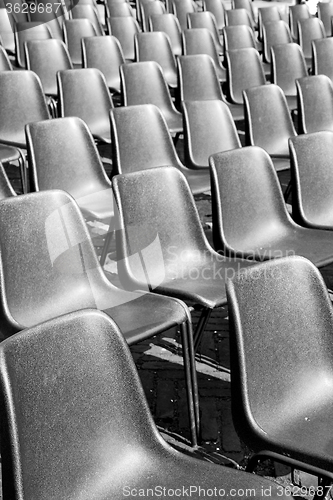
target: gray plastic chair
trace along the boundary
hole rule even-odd
[[[258,51],[253,48],[245,48],[243,49],[230,50],[226,52],[227,79],[228,93],[230,101],[235,104],[243,104],[243,90],[261,85],[265,85],[266,81],[265,74]]]
[[[127,2],[119,3],[107,2],[108,17],[112,18],[125,17],[134,17],[134,12],[129,3]]]
[[[68,49],[71,59],[73,66],[77,68],[82,68],[82,47],[81,40],[86,37],[96,36],[96,32],[91,22],[87,19],[71,19],[69,20],[65,20],[63,25],[64,35],[64,39]]]
[[[29,12],[30,22],[36,22],[46,24],[49,29],[51,33],[53,38],[60,40],[63,40],[63,36],[62,27],[63,22],[59,20],[64,16],[64,11],[62,5],[54,3],[53,5],[55,8],[49,12],[50,7],[48,5],[48,11],[45,10],[38,12],[38,6],[35,12]]]
[[[86,68],[95,68],[101,71],[105,78],[109,90],[113,93],[121,93],[121,86],[119,70],[121,65],[125,63],[124,56],[119,42],[117,38],[113,36],[98,36],[96,37],[90,37],[82,39],[83,61],[83,66]]]
[[[88,19],[92,24],[96,32],[96,35],[100,36],[104,35],[104,31],[101,22],[99,18],[98,11],[92,7],[92,5],[87,4],[83,4],[77,3],[71,10],[72,19],[83,19],[81,18]]]
[[[172,0],[172,9],[174,14],[175,14],[179,21],[182,30],[186,29],[188,27],[187,20],[187,14],[195,12],[195,8],[193,4],[192,0]]]
[[[303,51],[308,66],[312,69],[312,44],[313,40],[325,38],[326,36],[325,30],[323,24],[320,19],[312,17],[308,19],[299,20],[298,25],[298,32],[299,36],[298,41]]]
[[[328,76],[333,81],[333,60],[332,56],[333,44],[333,38],[331,37],[321,39],[313,40],[312,44],[313,56],[313,61],[312,74],[317,75],[321,74]]]
[[[135,46],[136,60],[137,62],[150,61],[154,61],[159,64],[162,69],[165,80],[171,89],[176,89],[178,86],[178,79],[176,62],[174,54],[173,54],[170,41],[167,35],[163,32],[147,32],[145,33],[137,33],[135,36]]]
[[[181,29],[178,20],[174,14],[170,13],[166,13],[162,15],[151,15],[149,21],[150,27],[150,31],[161,31],[166,33],[169,37],[173,53],[175,56],[182,55],[183,52],[182,45]]]
[[[277,21],[281,20],[281,17],[280,12],[276,5],[267,7],[259,8],[258,11],[258,35],[260,40],[262,40],[263,34],[263,26],[269,22]]]
[[[333,15],[333,4],[330,0],[329,2],[319,2],[317,6],[318,10],[318,17],[322,22],[324,26],[327,38],[332,36],[332,23],[331,19]]]
[[[150,1],[146,3],[141,5],[141,11],[142,25],[143,31],[148,31],[149,29],[149,25],[150,17],[153,15],[161,15],[165,14],[165,5],[162,1],[156,0],[154,1]]]
[[[305,4],[301,4],[291,5],[289,8],[289,25],[293,39],[296,41],[298,40],[298,22],[303,19],[309,19],[310,17],[310,13],[307,5],[304,3]]]
[[[218,30],[221,32],[225,25],[225,10],[224,5],[222,0],[204,0],[203,3],[203,10],[211,12],[214,16]]]
[[[244,99],[246,122],[246,129],[248,144],[258,146],[265,149],[272,158],[277,171],[290,169],[288,139],[297,135],[290,115],[286,98],[281,88],[274,84],[270,84],[248,89],[244,91]]]
[[[126,106],[142,104],[155,104],[161,111],[166,121],[171,134],[176,134],[176,140],[183,130],[182,117],[181,113],[176,109],[171,98],[167,84],[164,78],[162,68],[154,61],[149,61],[123,65],[120,70],[123,91],[124,105]]]
[[[77,116],[86,122],[92,134],[97,141],[108,144],[111,142],[109,119],[109,111],[113,106],[113,102],[103,75],[98,69],[92,68],[60,71],[57,73],[57,77],[59,93],[59,116],[64,117]]]
[[[51,497],[78,499],[88,495],[92,498],[115,499],[142,491],[191,492],[192,500],[199,500],[201,493],[196,484],[204,491],[216,491],[222,494],[227,491],[249,490],[259,500],[264,499],[262,491],[270,491],[272,500],[287,500],[280,487],[264,478],[194,458],[177,451],[164,441],[155,424],[148,406],[138,372],[124,338],[126,331],[104,313],[92,309],[72,313],[37,326],[6,340],[0,348],[1,368],[0,372],[1,388],[0,399],[3,410],[2,445],[4,477],[3,484],[5,496],[10,493],[29,499],[40,500]],[[86,456],[82,461],[82,449]],[[124,468],[124,463],[132,464]],[[38,455],[33,451],[39,449]]]
[[[315,75],[302,78],[296,81],[298,96],[299,107],[298,111],[299,129],[299,133],[308,133],[317,132],[323,130],[333,130],[333,85],[331,79],[324,75]]]
[[[288,26],[283,20],[266,23],[263,27],[263,58],[266,63],[271,63],[271,47],[275,46],[275,45],[291,43],[293,41],[292,36],[290,30]]]
[[[260,261],[270,259],[279,258],[290,255],[300,255],[309,259],[318,267],[326,266],[333,261],[333,233],[327,231],[310,229],[302,227],[293,221],[287,210],[278,178],[272,161],[267,152],[261,148],[253,146],[215,154],[210,159],[212,177],[213,215],[213,237],[215,250],[223,251],[226,256],[255,259]]]
[[[26,60],[24,46],[25,43],[30,40],[43,40],[53,38],[50,29],[44,24],[28,22],[20,22],[15,24],[15,33],[14,31],[15,39],[16,61],[17,66],[22,69],[26,69]]]
[[[221,82],[226,82],[226,70],[223,66],[220,60],[213,37],[211,33],[208,29],[204,28],[193,28],[191,29],[187,29],[183,31],[184,51],[184,55],[207,54],[213,59],[219,80]]]
[[[121,107],[110,111],[111,123],[113,162],[113,174],[125,174],[135,171],[167,165],[175,167],[185,175],[193,194],[200,194],[210,190],[210,183],[209,172],[202,170],[193,171],[182,164],[177,154],[165,120],[159,108],[151,104]]]
[[[243,9],[247,11],[249,16],[250,17],[253,28],[257,28],[256,17],[253,4],[251,0],[232,0],[232,10],[239,10]]]
[[[209,156],[217,152],[229,150],[241,147],[234,121],[227,105],[221,101],[209,100],[204,101],[183,101],[184,130],[184,141],[185,163],[186,166],[193,169],[205,168],[209,168]]]
[[[155,0],[135,0],[135,4],[136,16],[137,21],[142,25],[142,10],[143,6]],[[107,2],[108,4],[108,1],[112,3],[114,1],[112,0],[108,0]],[[126,0],[122,0],[124,1]]]
[[[215,19],[212,13],[208,11],[203,11],[201,12],[197,12],[188,14],[188,28],[190,29],[201,28],[208,29],[211,33],[213,37],[217,52],[222,55],[223,51],[223,45],[222,45]]]
[[[332,194],[333,176],[332,164],[333,158],[333,131],[322,131],[298,136],[290,140],[290,145],[291,171],[293,184],[292,207],[293,219],[302,226],[319,229],[333,230],[333,198]]]
[[[134,38],[135,34],[140,32],[140,27],[136,20],[131,16],[129,17],[121,17],[107,18],[107,23],[109,34],[115,36],[119,40],[123,53],[125,60],[135,60]]]
[[[317,269],[308,261],[300,257],[291,257],[268,262],[257,268],[256,273],[244,272],[227,283],[227,291],[230,304],[231,343],[230,347],[232,379],[231,383],[233,420],[236,428],[243,441],[256,453],[249,461],[247,470],[252,471],[260,460],[269,459],[283,463],[294,469],[303,470],[320,478],[317,499],[322,498],[331,489],[333,457],[332,443],[330,439],[332,404],[332,351],[331,334],[333,325],[332,318],[332,305],[323,280]]]
[[[243,8],[239,8],[237,9],[226,10],[225,13],[225,22],[226,26],[233,26],[244,25],[249,26],[253,31],[253,26],[251,18],[247,10]]]
[[[244,25],[231,25],[229,26],[225,26],[223,30],[224,45],[225,51],[251,47],[256,48],[255,38],[253,31],[250,26]]]

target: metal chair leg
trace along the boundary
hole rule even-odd
[[[18,149],[20,156],[19,161],[18,159],[20,172],[22,189],[23,194],[24,194],[28,192],[28,179],[27,170],[28,166],[23,152],[19,147]]]
[[[202,336],[206,326],[209,320],[212,310],[213,309],[206,308],[204,309],[203,309],[196,328],[194,335],[194,348],[195,352],[196,352],[201,341]]]

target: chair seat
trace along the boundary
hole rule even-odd
[[[270,155],[274,165],[276,172],[286,170],[290,168],[290,163],[289,154],[287,157],[282,155]]]
[[[207,172],[207,167],[204,167],[204,171],[196,170],[192,170],[188,168],[179,169],[185,176],[190,186],[191,190],[194,195],[202,193],[211,190],[210,175],[208,171]]]
[[[227,73],[226,69],[221,66],[215,66],[220,83],[221,82],[226,82],[227,80]]]
[[[5,163],[18,160],[20,159],[20,153],[16,148],[9,146],[0,144],[0,162]]]
[[[105,124],[106,123],[101,123],[99,124],[95,124],[95,126],[90,128],[93,135],[96,139],[102,142],[109,144],[111,143],[111,136],[110,127]]]
[[[114,216],[113,203],[113,198],[112,189],[110,188],[82,197],[75,197],[77,203],[84,214],[102,220],[108,219],[108,223],[111,223],[110,218]]]
[[[244,120],[245,115],[244,114],[244,107],[243,105],[233,104],[227,103],[232,115],[233,119],[236,121]]]
[[[176,133],[181,133],[183,130],[182,114],[178,112],[169,112],[162,110],[162,114],[163,113],[166,120],[169,130],[171,134]]]

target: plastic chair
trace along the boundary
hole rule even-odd
[[[119,208],[119,230],[116,234],[119,279],[127,287],[131,286],[135,289],[141,289],[144,284],[139,272],[138,261],[134,262],[130,255],[141,251],[158,236],[162,258],[163,268],[151,260],[147,261],[151,283],[155,283],[158,276],[159,284],[154,288],[154,292],[177,297],[201,308],[202,312],[194,336],[195,350],[198,346],[212,309],[226,304],[224,284],[226,278],[244,266],[250,266],[251,262],[235,259],[228,259],[215,252],[210,246],[204,234],[191,191],[185,178],[179,170],[173,167],[159,167],[123,175],[113,177],[113,187],[116,203]]]
[[[94,27],[95,31],[96,31],[96,35],[100,36],[104,35],[104,31],[101,22],[99,18],[98,13],[91,5],[87,4],[80,4],[78,3],[72,8],[71,13],[72,19],[88,19]]]
[[[249,27],[253,30],[253,26],[251,18],[247,10],[238,8],[238,9],[225,10],[225,22],[226,26],[234,26],[245,25]]]
[[[15,55],[15,43],[13,25],[14,27],[14,21],[11,15],[9,15],[6,8],[0,8],[0,34],[3,46],[10,55]]]
[[[183,51],[182,46],[181,29],[178,20],[174,14],[170,13],[166,13],[162,15],[151,15],[149,21],[151,31],[161,31],[166,33],[169,37],[173,53],[175,56],[182,55]]]
[[[318,17],[322,22],[324,26],[326,35],[327,37],[331,37],[332,35],[332,28],[331,19],[333,15],[333,4],[330,0],[329,2],[320,2],[317,4],[318,12]]]
[[[256,16],[255,13],[252,1],[248,0],[232,0],[232,10],[239,10],[243,9],[247,11],[250,18],[251,19],[251,23],[253,28],[257,28]]]
[[[275,45],[292,43],[292,38],[290,30],[288,26],[285,22],[281,20],[282,21],[275,21],[267,23],[263,26],[263,58],[266,63],[271,63],[271,47],[275,46]]]
[[[1,243],[1,254],[2,296],[0,308],[1,320],[1,335],[7,336],[26,328],[67,313],[89,308],[102,310],[112,318],[122,330],[128,344],[132,345],[180,324],[183,343],[183,353],[190,420],[190,427],[193,444],[196,444],[198,400],[192,338],[192,330],[189,311],[183,303],[170,298],[156,296],[148,291],[131,292],[117,288],[108,280],[99,263],[81,212],[71,196],[63,191],[51,190],[6,199],[2,201],[0,226],[3,227]],[[10,254],[18,243],[20,237],[20,248],[17,248],[16,259]],[[10,231],[9,221],[17,227],[17,232]],[[27,251],[32,258],[26,259]],[[32,497],[36,498],[36,490]],[[10,201],[17,201],[14,205]]]
[[[253,48],[246,48],[242,49],[232,50],[226,52],[226,56],[228,92],[229,97],[231,102],[235,104],[243,104],[243,90],[261,85],[265,85],[266,81],[265,74],[258,51]]]
[[[174,89],[178,87],[178,79],[176,61],[172,51],[171,45],[167,35],[163,32],[147,32],[145,33],[137,33],[135,36],[135,46],[136,60],[139,62],[154,61],[159,64],[162,69],[164,77],[170,88]]]
[[[155,104],[161,111],[166,121],[171,134],[176,134],[176,141],[183,129],[182,118],[181,113],[177,111],[172,101],[168,87],[163,75],[162,68],[154,61],[142,62],[124,65],[120,68],[120,72],[123,91],[124,105],[129,106],[141,104]]]
[[[208,29],[204,28],[197,28],[195,29],[187,29],[183,31],[184,49],[184,55],[207,54],[213,59],[219,80],[221,82],[226,82],[226,70],[221,63],[218,52],[217,52],[213,37],[211,33]]]
[[[130,12],[131,17],[135,17],[134,12],[129,2],[126,0],[106,0],[104,4],[105,10],[105,18],[110,17],[110,11],[109,6],[111,6],[111,9],[114,14],[115,15],[111,17],[123,17],[125,13],[126,17],[128,12]],[[125,5],[125,8],[120,7],[120,16],[116,15],[118,12],[117,7],[114,11],[113,9],[113,5],[118,4],[125,4],[123,3],[129,4],[127,5],[131,7],[130,11]],[[136,13],[139,21],[141,22],[140,13],[140,8],[136,8]]]
[[[192,486],[199,483],[202,490],[223,492],[249,488],[261,500],[263,491],[272,491],[272,499],[277,500],[282,490],[266,479],[240,471],[199,460],[174,450],[160,435],[150,412],[133,359],[124,339],[126,332],[104,313],[90,309],[63,316],[16,335],[1,344],[1,400],[4,420],[1,439],[4,444],[3,465],[6,472],[3,482],[5,493],[15,492],[17,498],[22,495],[39,500],[56,495],[60,498],[78,499],[87,494],[91,497],[119,498],[124,494],[136,495],[138,491],[153,491],[157,485],[163,485],[166,491],[179,493],[191,490],[191,498],[199,500],[199,488]],[[86,450],[86,458],[82,460],[82,449]],[[33,452],[37,446],[39,451],[38,456]],[[36,352],[40,360],[36,364]]]
[[[185,162],[186,166],[193,169],[209,168],[208,157],[217,152],[229,150],[241,147],[241,145],[233,119],[229,109],[227,105],[221,101],[209,100],[211,101],[183,101],[184,128],[184,142]]]
[[[320,74],[328,76],[333,81],[333,61],[331,56],[333,48],[333,38],[331,37],[321,39],[313,40],[312,44],[313,56],[313,63],[312,72],[315,76]]]
[[[303,19],[307,19],[310,18],[310,13],[307,5],[305,4],[298,4],[294,5],[289,6],[289,25],[293,39],[296,41],[298,40],[298,22]]]
[[[96,36],[96,32],[91,22],[87,19],[72,19],[68,20],[65,20],[63,27],[64,31],[64,39],[68,49],[71,59],[72,63],[74,67],[78,68],[82,67],[82,49],[81,40],[86,37]]]
[[[134,17],[134,13],[132,8],[131,7],[128,2],[119,3],[107,2],[108,17],[112,18],[112,17],[116,18],[121,17]]]
[[[244,91],[244,99],[246,123],[246,131],[248,144],[258,146],[266,150],[272,158],[275,167],[277,171],[288,169],[290,167],[288,141],[290,137],[296,136],[296,132],[290,115],[286,98],[281,88],[274,84],[270,84],[248,89]]]
[[[15,39],[16,63],[20,68],[25,69],[26,67],[26,60],[24,48],[25,43],[30,40],[43,40],[52,38],[52,36],[49,28],[44,24],[28,22],[20,22],[15,24],[15,33],[14,31]]]
[[[279,11],[276,5],[274,6],[259,8],[258,11],[258,35],[260,40],[262,40],[263,34],[263,26],[269,22],[272,22],[281,20],[281,16]]]
[[[333,234],[329,232],[305,228],[301,227],[292,220],[287,210],[278,178],[272,161],[267,152],[260,148],[252,146],[222,153],[218,153],[210,158],[210,164],[212,171],[212,195],[214,200],[213,217],[213,237],[215,249],[223,252],[230,257],[251,258],[259,261],[291,255],[301,255],[309,259],[317,266],[321,267],[333,262]]]
[[[121,65],[125,63],[125,61],[120,44],[117,38],[113,36],[98,36],[94,37],[85,38],[82,40],[83,60],[83,64],[84,68],[96,68],[102,72],[104,76],[109,89],[113,93],[120,93],[121,89],[119,69]]]
[[[162,1],[156,0],[155,1],[151,1],[141,6],[141,14],[143,31],[148,31],[149,29],[149,22],[151,15],[161,15],[165,14],[165,5]]]
[[[298,24],[299,44],[303,51],[306,60],[309,67],[312,68],[312,41],[316,39],[321,39],[326,37],[325,29],[322,22],[317,18],[310,17],[312,18],[300,20]]]
[[[332,191],[331,187],[333,182],[332,171],[333,149],[333,132],[329,131],[323,131],[302,135],[290,140],[290,145],[291,171],[293,183],[292,210],[294,220],[302,226],[319,229],[333,230],[333,212],[332,208],[333,202]]]
[[[232,379],[231,383],[233,420],[237,431],[247,445],[256,453],[249,462],[247,470],[253,470],[259,460],[269,458],[325,479],[320,484],[324,496],[332,481],[332,444],[328,437],[331,429],[332,399],[332,345],[331,341],[332,321],[332,307],[326,287],[318,270],[308,261],[300,257],[291,257],[266,263],[256,269],[256,273],[246,272],[227,282],[228,299],[230,303],[231,341],[230,347]]]
[[[331,80],[325,75],[314,75],[305,77],[297,80],[296,83],[298,95],[299,109],[298,108],[299,130],[300,133],[308,133],[317,132],[323,130],[333,130],[333,85]]]
[[[155,1],[153,0],[135,0],[135,4],[136,16],[138,22],[142,25],[142,7],[149,2]],[[113,2],[113,0],[108,0],[111,2]]]
[[[48,5],[48,11],[44,10],[38,13],[38,5],[36,11],[29,14],[31,22],[35,22],[42,23],[47,25],[52,35],[52,38],[57,38],[55,39],[63,40],[62,24],[59,19],[64,15],[64,12],[61,5],[56,5],[56,12],[49,12],[50,7]]]
[[[272,83],[274,83],[281,87],[286,97],[290,109],[297,109],[297,102],[296,79],[307,76],[307,69],[305,59],[302,50],[298,44],[294,43],[276,45],[271,47],[272,75]]]
[[[27,68],[37,74],[41,81],[44,93],[53,97],[57,97],[57,86],[56,75],[57,71],[61,70],[72,69],[72,63],[67,48],[63,42],[57,39],[50,39],[46,40],[31,40],[25,43]]]
[[[212,13],[215,19],[218,30],[221,32],[225,25],[225,9],[222,0],[204,0],[203,3],[203,9],[204,11],[208,11]]]
[[[125,60],[135,60],[134,39],[135,34],[139,32],[140,30],[139,26],[136,20],[132,17],[116,17],[114,18],[108,18],[107,23],[109,34],[115,36],[119,40],[123,53]]]
[[[57,78],[59,93],[59,113],[60,117],[64,117],[77,116],[86,122],[92,134],[97,141],[108,144],[111,142],[110,134],[109,115],[109,111],[113,106],[113,102],[103,75],[98,69],[92,68],[60,71],[57,74]]]
[[[172,6],[173,12],[176,16],[177,17],[182,30],[186,29],[188,27],[187,20],[187,14],[195,12],[195,9],[192,0],[173,0],[172,2]]]
[[[223,46],[221,43],[218,29],[216,23],[215,19],[212,13],[207,11],[197,12],[188,14],[188,29],[203,28],[208,29],[211,33],[213,37],[217,52],[221,54],[223,53]]]
[[[182,101],[218,100],[220,100],[227,104],[235,121],[239,121],[244,119],[244,109],[243,105],[235,105],[228,103],[222,93],[220,85],[213,60],[206,54],[199,54],[190,56],[180,56],[178,60],[180,95]]]
[[[193,171],[182,164],[177,154],[165,120],[160,110],[155,105],[143,105],[122,107],[111,110],[111,125],[113,160],[113,174],[126,174],[135,171],[167,165],[177,168],[185,175],[193,194],[199,194],[210,190],[209,172],[201,170]]]

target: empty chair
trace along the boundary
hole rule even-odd
[[[135,3],[136,17],[139,23],[142,24],[142,8],[146,3],[154,1],[155,0],[135,0]],[[108,2],[112,3],[114,1],[112,0],[107,0],[106,4],[107,6]],[[126,0],[122,0],[124,1]]]
[[[163,2],[158,0],[154,0],[156,1],[150,1],[142,5],[141,8],[142,26],[144,31],[148,31],[149,29],[149,22],[151,15],[163,15],[165,12],[165,6]]]
[[[151,104],[131,106],[122,107],[111,110],[111,124],[112,140],[113,162],[113,173],[125,174],[135,171],[167,165],[178,168],[186,177],[193,194],[199,194],[210,190],[210,185],[209,172],[201,170],[194,171],[187,168],[180,161],[169,133],[167,125],[161,111],[155,106]]]
[[[213,59],[219,80],[221,82],[226,82],[226,70],[221,63],[218,52],[215,45],[213,37],[211,33],[208,29],[204,28],[197,28],[195,29],[187,29],[183,31],[184,49],[184,55],[207,54]]]
[[[312,18],[300,20],[298,24],[299,43],[303,51],[306,60],[309,67],[312,68],[312,41],[316,39],[321,39],[326,37],[326,36],[323,24],[320,19],[311,17]]]
[[[209,158],[212,154],[241,147],[240,141],[237,132],[231,113],[227,105],[221,101],[209,100],[205,101],[183,101],[184,128],[184,141],[185,163],[187,167],[194,169],[205,168],[209,167]]]
[[[292,38],[290,30],[288,26],[283,20],[266,23],[263,27],[263,57],[265,62],[271,63],[271,47],[275,46],[275,45],[291,43],[292,42]]]
[[[8,13],[6,8],[0,8],[0,34],[3,46],[9,54],[14,55],[15,53],[15,42],[13,26],[14,26],[14,21],[12,15]]]
[[[309,259],[317,266],[321,267],[333,262],[333,233],[301,227],[291,219],[286,207],[277,175],[272,161],[267,152],[261,148],[253,146],[215,154],[209,159],[212,171],[212,195],[214,200],[213,217],[213,238],[215,250],[223,251],[225,255],[260,260],[259,261],[291,255],[301,255]]]
[[[272,158],[277,171],[290,168],[288,142],[289,138],[295,136],[296,132],[290,115],[286,99],[281,88],[274,84],[270,84],[248,89],[244,91],[244,98],[246,122],[246,129],[248,144],[263,147]]]
[[[150,24],[150,31],[160,31],[164,32],[168,35],[174,55],[177,56],[182,54],[182,44],[181,31],[180,27],[179,22],[175,15],[171,13],[166,13],[162,15],[151,15],[149,20]]]
[[[291,171],[293,182],[292,211],[294,220],[303,226],[312,228],[333,230],[333,198],[332,194],[333,176],[332,164],[333,160],[333,131],[322,131],[298,136],[290,140]]]
[[[116,17],[114,18],[108,18],[107,22],[109,34],[115,36],[119,40],[123,53],[125,60],[135,60],[134,35],[140,31],[139,25],[136,20],[132,17]]]
[[[108,13],[108,17],[112,17],[116,18],[121,17],[134,17],[134,13],[129,3],[127,2],[120,3],[108,2],[107,7]]]
[[[81,4],[77,3],[71,10],[72,19],[83,19],[81,18],[88,19],[92,24],[96,32],[96,35],[103,35],[104,31],[97,12],[91,5],[87,4]]]
[[[281,87],[287,99],[288,104],[291,110],[297,108],[297,100],[296,79],[307,76],[307,69],[305,59],[302,50],[298,44],[293,43],[275,45],[271,47],[272,70],[272,83],[274,83]]]
[[[24,48],[25,43],[30,40],[43,40],[53,38],[49,29],[45,24],[25,22],[20,22],[15,24],[15,38],[16,58],[16,62],[19,67],[25,69],[26,67],[26,60]]]
[[[245,49],[230,50],[226,52],[228,94],[231,102],[235,104],[243,104],[243,90],[261,85],[265,85],[266,81],[264,71],[258,51],[253,48],[243,48]]]
[[[328,76],[333,81],[333,60],[332,56],[333,44],[333,38],[330,37],[314,40],[313,40],[312,44],[313,54],[313,63],[312,74],[317,75],[322,74]]]
[[[280,488],[264,478],[190,457],[173,449],[160,435],[150,412],[133,358],[126,344],[126,331],[104,313],[91,309],[76,312],[55,319],[14,336],[1,345],[1,392],[0,397],[4,415],[1,439],[4,446],[2,459],[5,472],[3,482],[4,492],[13,491],[18,496],[40,500],[56,494],[59,498],[71,498],[77,500],[88,492],[90,498],[101,497],[101,483],[103,499],[119,498],[128,492],[152,491],[159,485],[171,492],[191,491],[193,500],[201,498],[190,486],[198,483],[203,490],[230,491],[249,488],[258,500],[263,498],[262,491],[270,491],[273,500],[277,500]],[[87,456],[82,461],[82,450]],[[39,454],[32,453],[37,446]],[[39,360],[36,364],[36,353]]]
[[[180,95],[182,101],[218,100],[225,102],[229,107],[235,121],[244,120],[244,110],[243,105],[235,105],[228,103],[222,93],[221,88],[215,67],[214,62],[211,57],[206,54],[197,54],[199,55],[181,56],[178,59]]]
[[[197,12],[188,14],[188,26],[190,29],[197,28],[203,28],[208,29],[211,33],[213,37],[216,48],[219,54],[223,52],[223,47],[220,38],[215,19],[212,13],[207,11]]]
[[[324,26],[326,35],[327,37],[331,37],[332,35],[332,24],[333,8],[333,4],[332,0],[327,2],[320,2],[317,4],[318,12],[318,17],[322,22]]]
[[[47,11],[46,8],[38,12],[38,6],[35,12],[30,12],[29,14],[31,23],[32,22],[45,23],[48,27],[52,35],[52,37],[63,41],[62,22],[58,20],[64,15],[61,5],[59,10],[59,6],[55,5],[55,12],[51,10],[49,6]]]
[[[155,104],[161,111],[168,125],[169,130],[171,134],[176,134],[176,139],[183,129],[182,118],[181,113],[177,111],[171,99],[170,93],[166,82],[164,78],[162,68],[154,61],[142,62],[124,65],[120,69],[123,92],[124,105]]]
[[[225,26],[223,30],[224,45],[225,51],[251,47],[256,48],[255,38],[253,31],[249,26],[245,25],[236,25],[234,26]]]
[[[310,18],[310,13],[307,4],[303,3],[305,4],[301,4],[291,5],[289,8],[289,24],[292,36],[295,41],[299,40],[298,39],[298,22],[303,19],[307,19]]]
[[[332,306],[326,287],[318,270],[308,261],[300,257],[289,257],[265,263],[255,273],[247,272],[237,276],[227,284],[228,299],[230,303],[231,338],[231,370],[233,374],[231,383],[233,420],[237,431],[243,440],[256,454],[250,459],[247,469],[252,471],[260,459],[270,458],[324,479],[320,483],[324,496],[332,481],[332,443],[329,438],[331,426],[332,402]]]
[[[251,19],[251,23],[253,27],[256,27],[256,17],[252,1],[248,0],[232,0],[233,8],[232,10],[238,10],[243,9],[247,11],[250,18]]]
[[[104,76],[109,89],[112,92],[120,93],[121,91],[119,68],[125,61],[120,44],[117,38],[113,36],[97,36],[82,39],[83,59],[83,66],[86,68],[97,68],[102,72]]]
[[[162,69],[164,77],[170,88],[174,89],[178,87],[178,81],[176,61],[172,51],[171,45],[167,35],[163,32],[148,32],[144,33],[139,33],[135,35],[135,45],[136,59],[138,62],[145,61],[154,61],[158,63]]]
[[[249,14],[246,9],[232,9],[230,10],[226,10],[225,13],[225,22],[226,26],[233,26],[244,25],[249,26],[252,30],[253,28],[251,18]]]
[[[66,46],[61,40],[55,39],[49,39],[47,40],[31,40],[27,42],[25,46],[26,52],[27,69],[28,69],[36,73],[39,77],[45,94],[53,97],[57,97],[57,84],[56,75],[57,71],[61,70],[72,69],[72,63]]]
[[[221,32],[225,25],[225,11],[224,6],[222,0],[204,0],[203,3],[203,10],[211,12],[214,16],[218,30]]]
[[[60,117],[64,117],[77,116],[86,122],[95,139],[103,143],[110,143],[109,111],[113,106],[113,102],[103,75],[98,69],[92,68],[84,68],[86,69],[66,70],[57,72],[57,77],[59,93],[59,111]]]
[[[64,33],[64,39],[66,44],[74,67],[82,67],[82,49],[81,40],[85,37],[96,36],[96,32],[93,26],[89,20],[81,18],[83,19],[75,19],[65,20],[63,25]]]
[[[278,21],[282,19],[281,18],[280,12],[277,7],[278,6],[270,6],[272,7],[268,7],[260,8],[258,10],[258,24],[259,38],[262,39],[263,31],[263,27],[266,23],[274,21]]]
[[[174,0],[172,1],[172,5],[173,13],[175,14],[179,21],[182,30],[187,28],[188,26],[187,21],[187,17],[189,13],[191,13],[195,12],[195,9],[192,0]]]
[[[300,133],[309,133],[324,130],[333,130],[333,85],[331,79],[324,75],[314,75],[305,77],[300,79],[296,82],[299,99],[299,109],[298,113],[299,123],[299,129]]]

